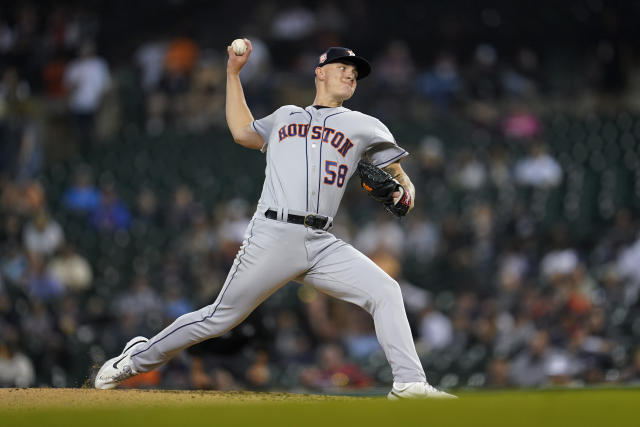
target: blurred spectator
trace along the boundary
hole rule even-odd
[[[414,208],[406,226],[406,233],[407,239],[405,243],[406,247],[405,251],[408,256],[413,256],[417,260],[424,262],[428,262],[436,255],[437,249],[440,243],[440,231],[436,222],[419,210]]]
[[[604,16],[604,25],[607,35],[595,45],[589,58],[594,61],[594,70],[593,72],[594,82],[601,91],[616,94],[621,93],[627,85],[628,79],[628,71],[624,64],[625,58],[624,50],[625,49],[618,36],[618,19],[616,15],[607,11]]]
[[[303,39],[315,30],[316,22],[316,16],[312,11],[301,4],[295,4],[278,12],[274,17],[272,22],[271,33],[276,39],[291,40],[298,40]]]
[[[457,63],[455,58],[450,52],[444,52],[438,56],[432,68],[428,69],[417,77],[416,82],[418,92],[425,96],[440,110],[446,110],[452,106],[456,101],[463,87],[461,78],[459,75]]]
[[[77,132],[82,153],[87,153],[91,145],[93,145],[95,116],[101,104],[103,98],[110,85],[110,75],[107,63],[104,59],[96,54],[95,44],[91,41],[85,41],[80,48],[78,58],[72,61],[65,70],[64,79],[65,86],[69,93],[69,107]]]
[[[369,222],[366,226],[362,227],[354,240],[355,246],[364,253],[370,256],[376,252],[381,251],[387,251],[396,256],[401,255],[404,250],[405,235],[403,230],[397,222],[390,219],[387,212],[382,211],[378,215],[378,220]]]
[[[495,358],[490,361],[488,367],[487,386],[491,388],[506,388],[511,386],[512,384],[509,378],[509,363],[508,359],[504,358]]]
[[[2,225],[3,227],[0,231],[0,241],[3,242],[3,246],[15,245],[19,245],[22,241],[22,222],[19,216],[13,213],[8,213],[4,213],[3,223]]]
[[[182,294],[179,283],[170,283],[166,285],[163,297],[164,307],[165,305],[164,312],[166,318],[172,321],[182,315],[193,311],[193,307],[185,296]]]
[[[62,296],[64,292],[64,288],[63,284],[47,271],[44,261],[38,254],[32,253],[29,258],[29,264],[26,282],[27,291],[31,298],[47,302],[58,298]]]
[[[447,316],[435,309],[434,305],[430,303],[424,311],[420,320],[419,331],[419,338],[421,342],[421,346],[429,350],[442,350],[449,346],[453,341],[453,328],[451,320]]]
[[[443,144],[441,140],[437,136],[431,135],[425,135],[420,142],[420,149],[418,153],[420,162],[421,172],[425,175],[421,178],[427,182],[432,179],[442,177],[444,170],[445,156]]]
[[[636,303],[640,297],[640,236],[637,236],[637,240],[630,245],[620,250],[617,258],[615,262],[617,271],[625,281],[624,300],[625,304],[630,306]]]
[[[63,52],[61,51],[56,51],[53,56],[45,65],[42,71],[42,78],[46,95],[55,100],[63,100],[67,93],[65,86],[64,77],[65,71],[68,63]]]
[[[158,227],[162,225],[162,212],[159,207],[156,193],[151,189],[147,187],[142,187],[139,191],[136,200],[136,205],[134,215],[134,223],[144,227],[145,229],[149,227],[158,226]]]
[[[470,229],[474,241],[473,254],[473,262],[478,270],[487,269],[492,265],[495,249],[494,247],[495,243],[495,215],[491,205],[487,203],[477,203],[471,208]]]
[[[632,354],[632,363],[630,367],[623,373],[622,378],[624,382],[629,384],[636,385],[640,384],[640,347],[637,347]]]
[[[547,385],[549,375],[554,376],[564,375],[567,368],[565,359],[562,354],[552,349],[549,344],[549,337],[547,331],[538,331],[530,340],[527,347],[516,356],[510,368],[510,377],[512,382],[518,386],[531,387],[538,387]]]
[[[218,222],[217,227],[218,230],[217,235],[219,243],[218,251],[221,260],[224,265],[230,267],[243,240],[245,231],[250,219],[249,205],[246,200],[237,198],[232,200],[227,203],[220,206],[216,213]]]
[[[432,302],[430,293],[424,289],[421,288],[410,283],[400,276],[399,263],[395,262],[395,265],[391,269],[395,268],[399,271],[393,275],[388,266],[386,268],[384,265],[378,264],[386,273],[391,275],[394,279],[398,280],[404,301],[408,319],[413,330],[418,330],[418,322],[423,313]]]
[[[139,275],[132,279],[130,289],[119,297],[116,303],[117,312],[121,315],[132,315],[140,323],[150,320],[159,316],[163,313],[163,303],[161,299],[154,289],[150,286],[148,278],[145,276]]]
[[[141,84],[145,92],[150,92],[156,89],[160,83],[163,75],[164,66],[167,49],[167,43],[161,40],[150,40],[141,44],[136,51],[134,55],[135,64],[139,67],[141,74]]]
[[[488,168],[492,184],[501,191],[508,191],[512,188],[511,169],[511,160],[507,151],[500,147],[492,147],[490,157]]]
[[[25,117],[20,117],[20,122],[18,126],[18,149],[15,164],[15,178],[17,183],[26,182],[39,176],[44,160],[44,153],[42,131],[37,122],[26,115],[26,110],[19,113]]]
[[[630,210],[626,207],[620,209],[615,216],[615,222],[606,234],[605,238],[602,242],[603,248],[606,252],[605,258],[612,259],[618,251],[625,246],[632,244],[638,233],[638,226],[637,221]]]
[[[7,21],[5,17],[1,17],[0,20],[0,52],[5,53],[11,50],[15,43],[15,35],[13,30]]]
[[[0,272],[8,284],[20,288],[26,286],[26,274],[28,270],[28,259],[21,247],[15,244],[10,244],[3,247],[0,256]]]
[[[269,358],[269,354],[263,350],[259,350],[256,354],[253,361],[250,364],[245,373],[245,377],[250,388],[256,390],[266,390],[272,385],[274,380],[275,380],[274,369],[271,365]]]
[[[23,216],[31,216],[45,209],[45,196],[43,186],[37,181],[31,181],[19,184],[14,181],[3,182],[2,193],[0,196],[3,208],[3,210]]]
[[[469,150],[461,150],[452,167],[450,178],[452,180],[453,184],[463,190],[472,191],[478,190],[486,184],[487,178],[487,173],[484,164]]]
[[[197,264],[205,262],[209,255],[218,248],[218,241],[215,230],[211,226],[204,210],[198,210],[194,213],[192,225],[184,234],[181,244],[181,250],[190,260],[191,264]],[[225,229],[221,227],[222,231]]]
[[[26,388],[34,385],[35,381],[35,372],[33,364],[29,357],[20,351],[18,345],[16,332],[10,333],[6,332],[0,340],[0,387],[13,387]]]
[[[483,43],[477,46],[474,53],[473,62],[469,68],[470,71],[467,79],[470,84],[471,96],[475,99],[481,101],[492,101],[501,96],[501,85],[499,80],[498,63],[498,53],[496,47],[490,44]]]
[[[345,327],[342,332],[343,338],[343,343],[348,356],[356,360],[365,360],[373,354],[383,350],[377,340],[372,318],[367,312],[357,307],[349,305],[347,308],[347,314]]]
[[[312,332],[316,338],[322,341],[333,341],[339,338],[340,333],[339,328],[334,318],[330,315],[331,301],[328,296],[321,294],[312,288],[302,287],[304,297],[302,298],[305,303],[306,315]]]
[[[30,301],[28,309],[23,315],[25,316],[21,321],[21,331],[23,338],[26,342],[26,346],[30,351],[37,350],[43,350],[47,345],[49,341],[55,338],[54,325],[55,327],[55,321],[46,306],[41,300],[35,298]],[[35,352],[43,357],[47,356],[41,352]],[[49,357],[56,357],[52,353]]]
[[[216,127],[225,127],[224,110],[224,92],[222,88],[224,83],[224,69],[218,59],[211,56],[209,57],[204,57],[199,61],[192,74],[190,90],[187,95],[185,110],[183,113],[185,117],[180,119],[191,132],[201,132]]]
[[[199,210],[198,204],[194,201],[192,189],[187,184],[182,184],[175,189],[173,195],[172,203],[168,210],[166,218],[167,224],[170,227],[177,230],[183,230],[189,228],[195,216]]]
[[[317,6],[317,28],[318,32],[323,33],[325,32],[331,35],[339,35],[344,33],[348,29],[349,23],[347,15],[341,5],[332,1],[325,2]]]
[[[162,85],[165,90],[172,94],[184,93],[188,90],[189,84],[189,75],[195,67],[199,53],[199,49],[197,44],[191,37],[181,36],[175,38],[168,44],[164,61],[165,72]]]
[[[190,381],[191,385],[196,389],[214,389],[214,381],[211,375],[208,374],[206,369],[204,368],[204,364],[201,358],[197,357],[194,357],[191,362]]]
[[[279,362],[284,366],[292,364],[300,364],[309,363],[313,357],[312,349],[310,340],[308,336],[302,328],[296,315],[293,311],[284,309],[278,312],[276,320],[276,326],[274,342],[275,353]]]
[[[71,244],[67,243],[61,247],[57,255],[52,258],[47,267],[48,272],[59,282],[63,284],[67,290],[74,292],[79,292],[88,289],[91,285],[93,276],[91,267],[87,260],[76,252]]]
[[[59,307],[57,310],[57,317],[56,322],[60,331],[66,338],[75,337],[78,330],[78,327],[81,321],[81,310],[77,298],[73,295],[65,295],[59,302]]]
[[[502,82],[505,93],[508,95],[525,98],[530,98],[539,94],[539,61],[538,56],[535,51],[529,48],[524,47],[519,49],[516,55],[515,60],[505,71],[502,76]]]
[[[395,40],[389,43],[381,57],[377,60],[375,77],[384,90],[405,92],[410,88],[415,70],[410,49],[407,43],[401,40]]]
[[[9,113],[14,113],[18,112],[17,109],[24,107],[24,102],[26,102],[31,94],[31,88],[28,82],[21,76],[18,68],[10,66],[3,70],[2,77],[0,81],[0,103],[2,106],[2,118],[6,119],[5,115]],[[9,108],[13,106],[13,110]]]
[[[518,161],[515,166],[514,175],[517,183],[521,185],[543,188],[547,188],[556,187],[560,182],[562,178],[562,170],[559,164],[552,156],[548,154],[545,146],[541,143],[537,143],[532,145],[529,156]]]
[[[145,123],[145,130],[150,135],[158,135],[164,131],[167,125],[169,113],[169,99],[163,92],[157,91],[149,93],[146,99],[145,112],[146,110]]]
[[[539,118],[524,104],[516,103],[510,107],[501,124],[504,135],[508,138],[528,140],[539,136],[542,125]]]
[[[536,333],[536,329],[533,321],[524,307],[517,311],[510,322],[502,322],[499,327],[494,346],[494,353],[500,357],[509,358],[520,352],[527,344]]]
[[[576,252],[572,249],[566,249],[562,250],[556,250],[548,252],[542,259],[540,265],[540,271],[543,277],[547,279],[553,280],[554,277],[562,276],[571,274],[578,268],[579,260]]]
[[[240,74],[243,84],[243,88],[246,86],[248,90],[248,96],[253,100],[260,95],[256,89],[266,82],[271,70],[271,56],[268,44],[259,37],[250,35],[246,37],[251,41],[252,46],[251,59],[242,69]]]
[[[356,365],[345,360],[342,348],[336,344],[330,343],[322,346],[318,351],[318,369],[313,368],[307,369],[302,372],[302,383],[312,389],[326,391],[344,389],[364,388],[372,385],[372,379]]]
[[[42,209],[36,213],[32,219],[26,225],[23,234],[23,241],[27,251],[47,256],[51,255],[64,243],[64,233],[62,228],[50,215],[46,210]]]
[[[93,175],[90,167],[86,165],[82,165],[77,168],[74,175],[74,180],[71,186],[67,189],[63,195],[63,205],[68,209],[74,212],[83,213],[89,213],[98,208],[100,201],[100,193],[93,181]]]
[[[115,185],[111,183],[107,183],[101,188],[100,202],[97,208],[90,214],[90,222],[93,227],[99,231],[104,232],[110,232],[122,229],[128,229],[131,223],[131,215],[129,209],[119,197],[116,190]]]

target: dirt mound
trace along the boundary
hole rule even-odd
[[[202,405],[259,402],[293,402],[297,401],[306,402],[353,399],[348,397],[283,393],[272,392],[262,393],[239,391],[230,392],[212,391],[171,391],[149,390],[123,390],[65,389],[43,388],[32,388],[28,389],[0,389],[0,410],[13,409],[46,408],[60,407],[64,408],[81,407],[97,407],[113,405],[119,407],[128,406],[145,407],[176,405]]]

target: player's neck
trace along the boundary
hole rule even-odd
[[[316,94],[316,96],[312,104],[312,105],[317,106],[323,106],[333,108],[342,106],[344,100],[331,97],[326,95]]]

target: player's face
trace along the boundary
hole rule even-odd
[[[355,66],[351,64],[336,62],[324,66],[327,78],[326,82],[328,91],[334,96],[343,100],[347,100],[351,98],[355,92],[356,86],[357,70]]]

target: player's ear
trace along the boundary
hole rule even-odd
[[[316,67],[315,71],[315,75],[318,80],[324,80],[325,76],[325,72],[323,68],[321,67]]]

